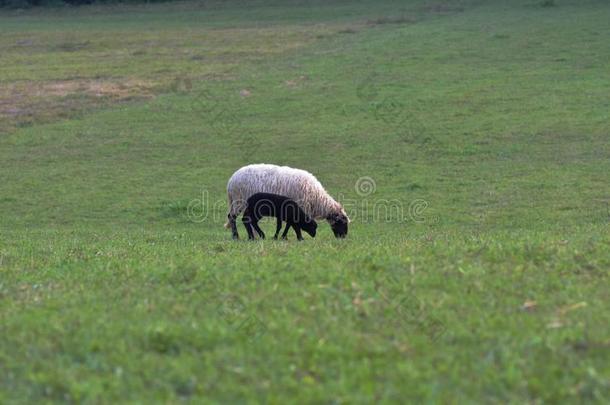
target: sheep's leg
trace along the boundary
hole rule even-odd
[[[282,227],[282,221],[280,217],[278,215],[277,220],[276,231],[274,236],[273,239],[277,239]]]
[[[239,239],[236,222],[237,215],[232,214],[228,214],[228,219],[232,233],[232,238],[236,240]]]
[[[253,220],[252,225],[261,238],[261,239],[265,239],[265,235],[261,228],[259,227],[258,222],[259,221],[254,221]]]
[[[246,230],[248,234],[248,239],[253,240],[254,238],[255,240],[254,235],[252,228],[252,221],[250,217],[248,215],[244,214],[243,218],[242,216],[242,221]]]
[[[293,229],[294,229],[297,236],[297,240],[302,241],[303,239],[301,231],[301,229],[297,224],[293,224]]]
[[[239,239],[237,228],[236,221],[239,215],[247,209],[247,204],[244,200],[238,199],[233,199],[229,193],[228,202],[229,200],[228,227],[232,230],[232,239]]]

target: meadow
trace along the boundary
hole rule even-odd
[[[606,1],[391,1],[290,1],[252,0],[0,10],[0,403],[206,402],[213,403],[606,403],[610,397],[610,231],[610,8]],[[262,162],[302,168],[314,173],[332,195],[344,202],[352,221],[347,239],[337,241],[326,223],[320,223],[316,239],[252,242],[232,239],[225,228],[227,179],[242,165]],[[271,233],[275,223],[267,221],[262,228]]]

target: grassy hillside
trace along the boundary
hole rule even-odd
[[[603,2],[557,1],[549,8],[536,1],[490,2],[377,1],[188,3],[0,12],[0,402],[156,400],[161,401],[356,403],[373,402],[603,402],[610,394],[610,319],[608,290],[610,198],[610,47],[610,8]],[[311,170],[346,207],[353,221],[347,240],[335,240],[327,224],[321,224],[315,240],[233,242],[224,228],[226,179],[241,165],[256,162],[283,164]]]

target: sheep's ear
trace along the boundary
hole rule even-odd
[[[336,214],[336,221],[339,221],[344,223],[349,224],[350,220],[346,213],[344,212],[340,212],[342,213]]]
[[[348,225],[351,221],[344,209],[342,207],[341,212],[339,215],[340,216],[344,218],[345,218],[347,224],[348,222]]]

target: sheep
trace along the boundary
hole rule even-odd
[[[292,227],[296,234],[299,241],[303,240],[301,229],[308,233],[312,238],[316,236],[317,223],[306,214],[299,206],[296,202],[286,197],[275,194],[267,193],[257,193],[247,199],[247,206],[244,212],[242,220],[247,231],[249,239],[254,240],[253,227],[264,240],[265,235],[258,225],[258,221],[265,216],[277,217],[277,221],[276,232],[273,239],[277,239],[282,226],[282,220],[287,223],[286,227],[282,235],[282,239],[286,239],[288,231]]]
[[[343,238],[347,235],[349,219],[343,207],[329,195],[314,175],[304,170],[269,164],[252,164],[238,169],[228,181],[227,188],[229,206],[228,221],[224,227],[231,228],[234,240],[239,238],[235,221],[239,214],[245,210],[247,203],[247,199],[256,193],[263,192],[271,193],[285,196],[297,202],[307,215],[314,219],[327,219],[336,238]]]

